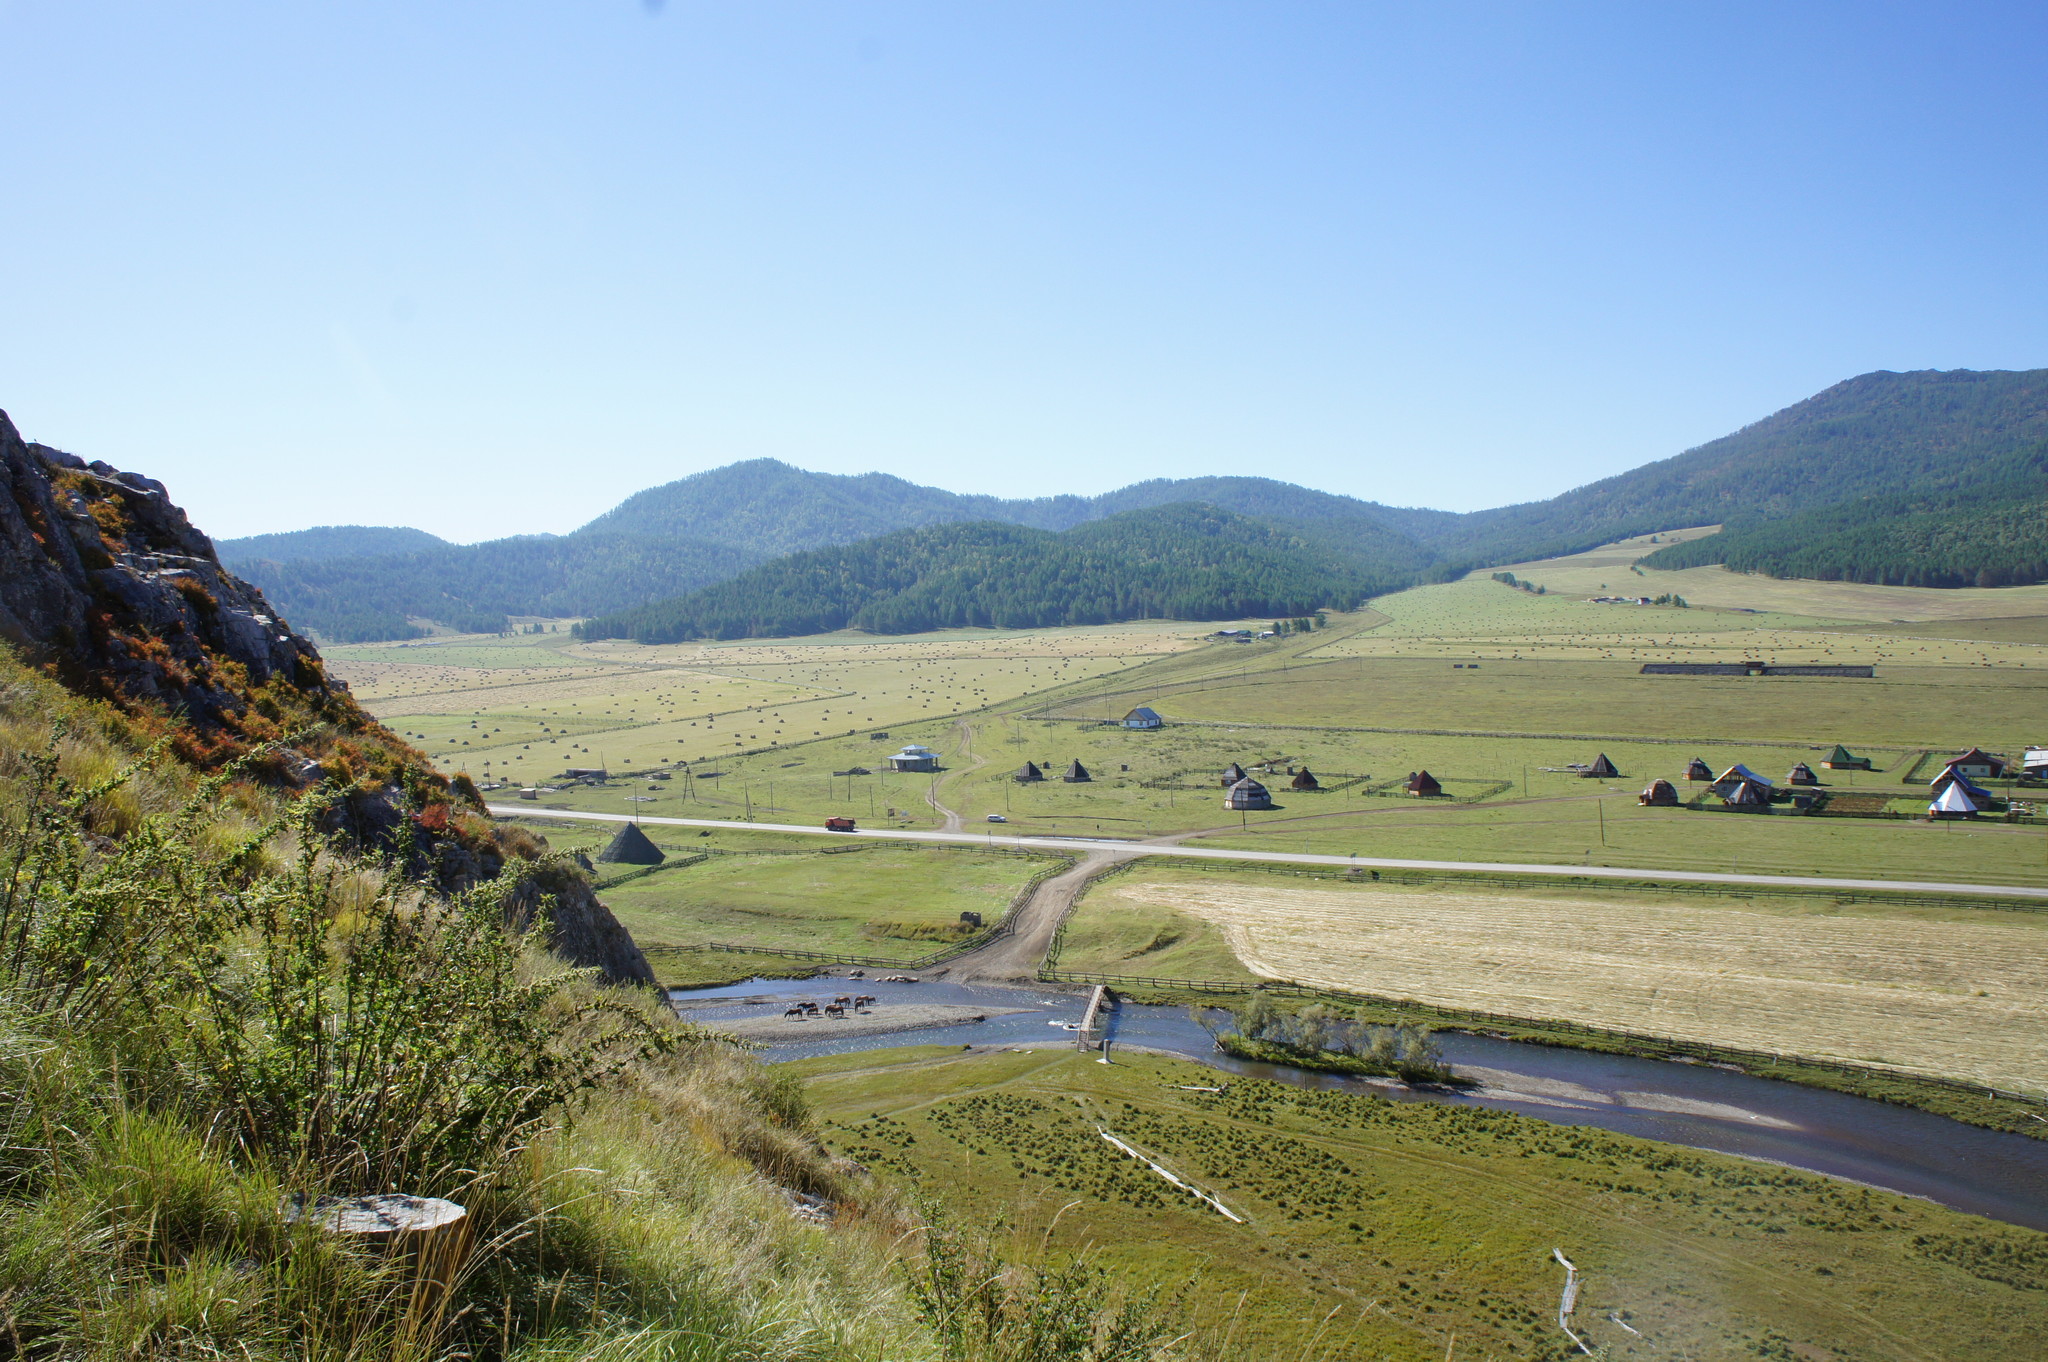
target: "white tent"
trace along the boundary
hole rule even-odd
[[[1964,782],[1957,780],[1948,783],[1929,807],[1929,815],[1955,817],[1975,815],[1979,808],[1964,787]]]

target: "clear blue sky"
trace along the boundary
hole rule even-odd
[[[1698,444],[1860,371],[2048,366],[2048,8],[2037,3],[1370,3],[1366,0],[948,0],[944,3],[583,0],[0,0],[0,401],[28,436],[163,478],[206,530],[223,536],[333,522],[410,523],[458,539],[571,528],[636,489],[747,456],[1011,495],[1103,490],[1145,477],[1246,471],[1399,504],[1465,509],[1540,497]]]

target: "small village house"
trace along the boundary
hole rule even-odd
[[[1425,770],[1411,773],[1404,786],[1407,793],[1416,797],[1434,797],[1441,796],[1443,792],[1440,782]]]
[[[1233,762],[1222,774],[1221,783],[1224,788],[1228,788],[1247,778],[1247,773],[1240,764]]]
[[[1234,783],[1226,792],[1224,803],[1226,809],[1243,811],[1268,810],[1273,807],[1269,792],[1265,786],[1247,776]]]
[[[1816,786],[1820,783],[1816,774],[1808,764],[1801,762],[1794,765],[1787,774],[1786,783],[1793,786]]]
[[[1771,800],[1771,788],[1767,783],[1752,779],[1737,779],[1725,791],[1719,782],[1713,789],[1719,794],[1726,806],[1747,811],[1768,812]]]
[[[1599,753],[1593,762],[1581,768],[1580,775],[1585,778],[1611,778],[1619,776],[1619,771],[1604,753]]]
[[[2036,778],[2048,777],[2048,748],[2030,747],[2025,751],[2022,761],[2022,771],[2025,776]]]
[[[1314,791],[1320,789],[1320,782],[1304,764],[1294,775],[1290,785],[1291,789],[1298,791]]]
[[[1973,748],[1947,763],[1947,767],[1972,780],[2003,778],[2008,763],[2003,759],[1984,752],[1980,748]]]
[[[1712,782],[1714,778],[1713,772],[1702,759],[1696,757],[1690,760],[1685,776],[1686,781],[1699,782]]]
[[[1960,786],[1970,798],[1980,806],[1994,797],[1991,793],[1950,765],[1930,782],[1930,788],[1937,795],[1951,787]]]
[[[1018,783],[1033,783],[1042,782],[1045,778],[1043,771],[1033,762],[1028,759],[1025,764],[1014,773],[1012,779]]]
[[[1086,783],[1091,781],[1092,777],[1080,761],[1074,759],[1061,779],[1067,783]]]
[[[1739,762],[1732,766],[1718,776],[1711,787],[1711,792],[1725,800],[1741,784],[1746,782],[1758,786],[1768,795],[1774,788],[1773,783]]]
[[[1837,744],[1821,763],[1824,768],[1834,770],[1871,770],[1871,759],[1857,757],[1850,753],[1846,747]]]
[[[1653,781],[1639,796],[1639,804],[1647,806],[1664,807],[1677,806],[1680,802],[1676,788],[1670,781],[1660,778]]]
[[[1163,718],[1150,707],[1140,706],[1131,710],[1120,722],[1122,728],[1143,730],[1156,729],[1163,726]]]
[[[935,772],[939,770],[939,754],[930,748],[911,743],[888,759],[891,769],[898,772]]]

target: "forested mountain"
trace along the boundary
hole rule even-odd
[[[588,638],[630,638],[652,643],[690,639],[791,636],[850,627],[887,635],[966,626],[1016,628],[1102,623],[1145,616],[1197,620],[1264,615],[1299,616],[1327,606],[1344,608],[1409,577],[1388,578],[1373,562],[1209,505],[1174,505],[1120,514],[1058,533],[989,521],[901,531],[855,544],[793,554],[693,594],[587,622],[579,630]]]
[[[231,563],[255,560],[283,562],[345,558],[406,553],[447,546],[449,542],[427,532],[409,527],[319,526],[300,531],[273,533],[215,542],[221,561]]]
[[[1563,494],[1551,500],[1474,513],[1429,541],[1449,559],[1470,567],[1572,552],[1627,536],[1697,525],[1775,520],[1831,506],[1910,492],[1932,495],[2000,483],[2020,471],[2012,461],[2048,442],[2048,370],[1877,372],[1846,381],[1746,428],[1693,450]],[[1713,553],[1711,538],[1694,551]]]
[[[1972,489],[1928,489],[1862,498],[1776,520],[1745,516],[1732,521],[1719,534],[1661,549],[1641,561],[1650,567],[1681,568],[1720,563],[1734,570],[1781,576],[1940,588],[2005,586],[2048,580],[2048,445],[2029,458],[2032,473]]]
[[[1720,440],[1544,501],[1464,514],[1388,506],[1257,477],[1156,478],[1095,497],[1063,495],[1021,500],[962,495],[881,474],[826,475],[759,458],[642,491],[573,533],[365,556],[328,556],[320,546],[349,544],[348,536],[420,532],[337,529],[230,542],[226,553],[292,621],[336,639],[394,638],[417,632],[407,616],[478,628],[509,614],[617,616],[645,603],[690,594],[779,555],[853,544],[921,527],[994,523],[1063,534],[1134,511],[1197,503],[1252,521],[1322,563],[1342,563],[1345,582],[1370,579],[1384,590],[1482,567],[1571,552],[1630,535],[1722,522],[1728,531],[1660,554],[1660,566],[1725,561],[1736,568],[1791,574],[1944,585],[2042,580],[2038,505],[2048,494],[2048,371],[1871,373],[1845,382]],[[706,598],[705,632],[789,614],[738,596]],[[974,556],[979,539],[914,538],[919,581],[942,574],[943,553]],[[1269,595],[1270,576],[1228,587],[1212,575],[1188,599],[1209,602]],[[993,611],[992,587],[945,592],[963,611]],[[1052,608],[1028,589],[1002,610],[1039,620]],[[267,541],[308,546],[293,562],[249,547]],[[1133,586],[1130,609],[1163,609],[1149,586]],[[1107,568],[1093,560],[1074,569],[1083,575]],[[953,606],[915,606],[935,618]],[[858,586],[856,611],[874,604]]]

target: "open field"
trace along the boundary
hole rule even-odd
[[[957,929],[961,912],[973,910],[994,924],[1034,873],[1059,861],[1021,853],[894,845],[861,846],[782,853],[722,853],[696,864],[665,867],[605,890],[605,900],[642,946],[697,946],[709,941],[746,946],[853,953],[905,959],[919,957],[967,933]],[[690,852],[716,839],[662,838]]]
[[[1855,905],[1770,897],[1750,899],[1536,890],[1430,889],[1283,879],[1270,874],[1139,869],[1097,887],[1073,918],[1061,964],[1072,969],[1158,974],[1144,955],[1109,964],[1110,951],[1153,930],[1199,948],[1185,924],[1209,923],[1244,966],[1256,975],[1449,1007],[1573,1021],[1593,1026],[1959,1078],[1998,1088],[2048,1092],[2048,913]]]
[[[1891,622],[2048,615],[2048,585],[1984,589],[1932,589],[1774,578],[1708,566],[1675,571],[1630,570],[1632,561],[1667,543],[1696,538],[1702,531],[1684,531],[1629,539],[1569,557],[1506,566],[1517,577],[1544,585],[1549,591],[1578,597],[1606,594],[1654,597],[1669,593],[1680,595],[1692,605]]]
[[[1067,1250],[1091,1247],[1109,1264],[1168,1286],[1199,1280],[1187,1303],[1217,1356],[1410,1359],[1561,1358],[1570,1346],[1554,1326],[1562,1272],[1548,1255],[1561,1245],[1585,1275],[1574,1326],[1614,1358],[1735,1358],[2032,1359],[2048,1315],[2048,1239],[1825,1178],[1477,1108],[1411,1103],[1239,1079],[1219,1095],[1180,1090],[1219,1083],[1216,1072],[1187,1062],[1129,1053],[1108,1067],[1066,1050],[972,1055],[931,1045],[798,1062],[834,1147],[896,1183],[918,1186],[967,1211],[1012,1211],[1021,1228]],[[1217,1196],[1248,1223],[1232,1224],[1107,1145],[1106,1129]]]

